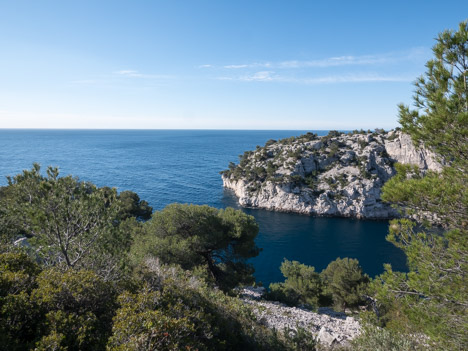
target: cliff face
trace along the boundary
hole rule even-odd
[[[244,153],[238,165],[231,164],[228,170],[222,172],[223,183],[225,187],[233,190],[242,206],[313,215],[382,219],[395,217],[398,213],[387,204],[380,202],[381,186],[395,174],[394,163],[415,164],[422,171],[432,170],[437,171],[442,168],[430,151],[415,149],[409,136],[396,131],[391,132],[344,134],[333,132],[322,138],[310,133],[300,137],[285,139],[279,141],[269,140],[264,147]]]

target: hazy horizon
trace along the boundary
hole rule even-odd
[[[232,128],[171,128],[38,128],[20,127],[16,128],[14,127],[12,128],[0,128],[0,130],[70,130],[74,131],[85,130],[107,130],[114,131],[112,130],[145,131],[162,131],[166,130],[171,131],[193,131],[197,130],[204,131],[269,131],[329,131],[334,129],[252,129],[240,128],[236,129]],[[336,129],[339,131],[353,131],[350,129]],[[391,129],[385,129],[386,131]]]

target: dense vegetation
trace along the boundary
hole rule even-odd
[[[369,281],[369,277],[363,273],[358,261],[355,259],[344,258],[344,259],[339,258],[329,264],[327,268],[320,273],[316,272],[314,267],[305,265],[298,262],[285,260],[280,267],[281,271],[286,279],[283,283],[276,283],[270,284],[270,290],[267,297],[273,300],[281,301],[291,306],[304,305],[314,308],[321,306],[328,306],[333,305],[336,310],[340,311],[344,311],[348,308],[356,308],[366,304],[365,297]]]
[[[259,323],[249,307],[236,297],[235,287],[254,283],[253,268],[247,260],[258,255],[260,250],[255,244],[258,226],[252,217],[231,208],[220,210],[206,206],[173,204],[155,213],[136,193],[125,191],[118,194],[115,189],[98,187],[70,176],[60,177],[57,169],[48,167],[46,175],[41,174],[39,164],[8,179],[8,185],[0,189],[0,231],[1,235],[0,274],[0,350],[116,350],[243,349],[315,349],[315,338],[304,330],[281,332],[271,330]],[[361,295],[368,281],[356,260],[338,259],[320,274],[310,267],[285,260],[281,269],[286,278],[285,283],[271,284],[269,297],[294,305],[305,304],[312,308],[334,304],[338,309],[353,308],[364,302]]]
[[[59,177],[57,169],[49,168],[46,176],[41,175],[39,165],[9,179],[8,186],[1,188],[0,205],[0,227],[2,251],[0,258],[0,349],[5,350],[102,350],[107,348],[111,350],[200,349],[253,349],[288,348],[288,339],[278,340],[276,333],[258,325],[249,310],[238,301],[215,287],[228,291],[239,284],[253,282],[253,269],[245,260],[259,253],[254,241],[258,228],[253,218],[233,209],[219,210],[207,206],[173,205],[151,215],[152,209],[133,192],[116,193],[115,189],[100,188],[72,177]]]

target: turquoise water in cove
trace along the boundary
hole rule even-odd
[[[221,208],[228,206],[238,207],[236,199],[231,192],[223,189],[219,172],[227,167],[230,161],[237,162],[239,154],[263,144],[270,139],[278,139],[302,134],[308,131],[237,131],[215,130],[0,130],[0,186],[6,184],[5,176],[18,174],[24,169],[30,169],[34,161],[40,163],[44,168],[49,165],[58,166],[62,175],[72,174],[83,180],[90,181],[100,186],[112,186],[120,190],[132,190],[158,210],[173,202],[203,204]],[[255,267],[257,280],[267,285],[271,282],[283,280],[279,267],[284,258],[315,266],[319,272],[330,262],[338,257],[351,257],[359,260],[365,272],[372,276],[383,272],[383,263],[391,263],[394,269],[406,271],[404,253],[385,240],[388,228],[388,221],[370,221],[336,218],[316,218],[307,216],[249,209],[243,209],[247,213],[253,215],[261,228],[256,244],[263,249],[259,256],[252,260]],[[328,131],[312,131],[324,136]]]

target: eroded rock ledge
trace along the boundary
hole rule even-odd
[[[254,151],[247,151],[241,157],[238,165],[230,164],[228,170],[222,172],[223,186],[233,190],[241,206],[287,212],[293,212],[310,215],[352,217],[374,219],[386,219],[396,217],[398,213],[387,204],[382,203],[380,198],[382,185],[395,174],[394,163],[414,164],[423,172],[429,170],[439,171],[441,167],[433,153],[427,150],[415,148],[409,136],[398,131],[358,132],[347,134],[331,131],[328,136],[319,137],[311,133],[278,141],[269,140],[264,147],[259,147]]]

